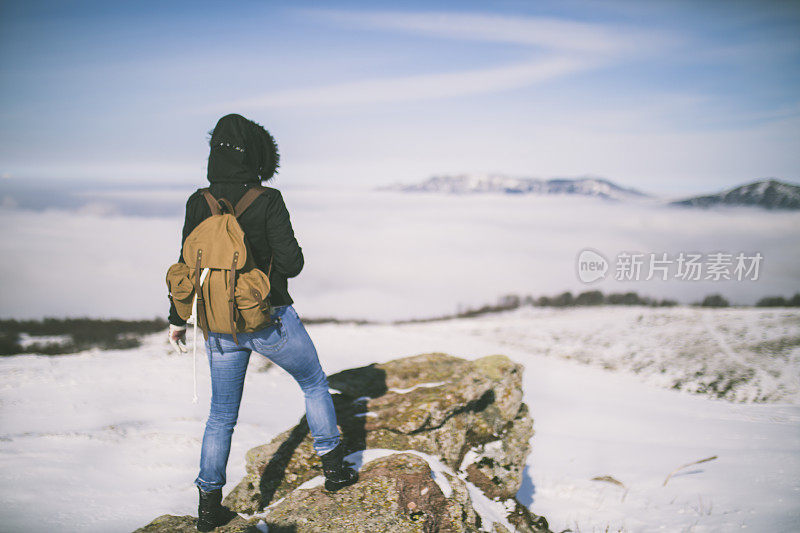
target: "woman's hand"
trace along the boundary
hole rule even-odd
[[[187,353],[186,342],[186,326],[178,326],[171,324],[169,326],[169,342],[178,353],[179,354]]]

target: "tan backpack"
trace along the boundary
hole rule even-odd
[[[238,345],[237,333],[258,331],[272,324],[271,309],[267,299],[270,289],[269,275],[272,265],[272,258],[267,273],[257,268],[246,242],[244,233],[237,219],[266,188],[253,186],[234,207],[228,199],[216,199],[207,188],[201,190],[211,210],[212,215],[199,224],[188,236],[183,245],[182,262],[174,263],[168,270],[166,278],[170,296],[179,315],[186,321],[194,313],[196,323],[202,330],[207,341],[209,331],[231,334]]]

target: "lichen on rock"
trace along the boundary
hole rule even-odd
[[[401,453],[370,461],[361,469],[359,483],[330,495],[321,487],[294,491],[271,508],[265,519],[270,528],[295,526],[299,531],[344,531],[358,533],[369,533],[380,531],[389,533],[444,531],[457,532],[476,531],[475,525],[477,516],[467,499],[447,498],[432,477],[430,468],[427,462],[413,455]],[[464,483],[456,478],[450,478],[451,483]]]
[[[197,533],[197,518],[189,515],[182,516],[166,515],[162,515],[154,520],[146,526],[138,529],[133,533]],[[261,533],[256,524],[261,520],[255,518],[247,520],[241,517],[235,517],[231,522],[214,530],[217,533]]]

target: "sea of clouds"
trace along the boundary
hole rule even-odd
[[[286,190],[283,194],[307,262],[303,272],[289,284],[296,308],[305,316],[387,320],[434,316],[493,302],[503,294],[553,295],[569,289],[574,293],[596,289],[606,292],[636,291],[642,295],[694,303],[709,293],[720,293],[735,304],[752,304],[765,295],[792,295],[800,286],[800,212],[773,212],[750,208],[696,210],[631,203],[615,203],[591,198],[508,195],[447,195],[349,190]],[[184,203],[192,188],[176,188],[83,190],[34,202],[22,195],[6,194],[0,204],[0,274],[4,280],[0,306],[1,317],[82,316],[136,318],[167,315],[168,303],[164,277],[167,267],[178,258]],[[667,253],[671,259],[681,252],[762,254],[758,280],[702,281],[666,280],[614,281],[614,260],[620,252]],[[584,247],[597,250],[612,262],[606,279],[586,285],[576,275],[576,258]]]

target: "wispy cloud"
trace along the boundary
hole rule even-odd
[[[642,43],[661,44],[667,41],[667,37],[650,32],[645,36],[641,30],[595,23],[588,23],[550,17],[510,16],[483,14],[436,12],[374,12],[331,10],[306,10],[307,15],[332,21],[345,26],[360,28],[394,30],[424,34],[439,37],[467,40],[517,44],[536,47],[557,52],[577,52],[594,54],[613,54],[640,49]]]
[[[360,80],[316,87],[271,92],[251,98],[221,104],[219,108],[253,109],[301,106],[326,106],[381,103],[423,100],[500,91],[522,87],[551,80],[583,69],[589,66],[578,58],[562,57],[552,57],[546,59],[491,68],[466,70],[447,73]]]
[[[302,11],[303,15],[345,27],[373,30],[387,30],[427,35],[441,38],[516,44],[531,49],[537,59],[518,63],[449,72],[356,80],[319,86],[269,92],[256,96],[231,101],[215,106],[215,110],[235,108],[246,110],[302,106],[306,107],[385,103],[447,98],[465,95],[489,93],[535,85],[588,69],[601,67],[632,53],[641,53],[643,41],[653,46],[667,41],[651,34],[647,40],[638,30],[545,17],[515,17],[479,14],[399,12],[373,12],[313,9]]]

